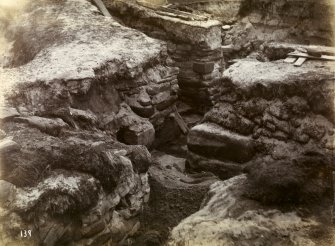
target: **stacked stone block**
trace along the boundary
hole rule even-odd
[[[260,62],[256,60],[244,60],[236,63],[224,72],[224,92],[220,99],[220,103],[216,104],[205,116],[201,124],[192,128],[188,136],[188,162],[193,169],[204,171],[210,171],[225,179],[229,178],[243,172],[245,167],[260,160],[281,161],[291,162],[295,157],[307,155],[312,152],[317,153],[328,163],[328,159],[333,161],[334,145],[334,77],[331,68],[333,64],[329,64],[316,61],[307,62],[303,67],[297,68],[282,61],[272,62]],[[326,175],[324,171],[320,171],[321,175]]]
[[[222,60],[222,54],[221,47],[214,49],[203,47],[197,45],[181,44],[173,44],[169,43],[169,49],[170,55],[175,62],[175,66],[180,68],[178,79],[180,90],[180,98],[184,101],[192,105],[199,107],[208,107],[214,104],[218,99],[221,92],[220,87],[221,75],[223,67]]]
[[[186,20],[182,18],[166,16],[160,12],[158,14],[155,10],[131,3],[118,1],[106,1],[106,5],[113,13],[117,15],[128,25],[134,28],[142,30],[150,36],[167,41],[168,45],[168,55],[172,58],[171,65],[179,68],[178,81],[180,89],[179,95],[182,100],[190,104],[196,108],[204,109],[205,110],[218,101],[220,93],[220,81],[224,64],[221,46],[222,41],[221,34],[221,22],[213,20],[196,20],[196,15],[194,19]]]
[[[149,119],[150,121],[156,129],[160,127],[168,116],[173,110],[178,96],[177,96],[179,88],[177,77],[180,70],[176,67],[172,67],[161,65],[149,69],[142,74],[135,82],[137,84],[142,84],[144,85],[125,91],[121,92],[122,96],[133,111],[134,112],[141,117]]]

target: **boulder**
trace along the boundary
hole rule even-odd
[[[121,108],[116,117],[117,124],[119,128],[117,135],[118,140],[124,143],[132,145],[140,145],[151,146],[154,140],[155,136],[155,131],[154,127],[150,121],[144,118],[140,117],[133,112],[128,105],[123,104]]]
[[[150,105],[145,106],[141,105],[138,101],[132,98],[131,98],[127,100],[130,107],[135,113],[142,117],[148,118],[154,114],[155,110],[153,106],[149,104]]]
[[[230,131],[223,128],[218,125],[211,123],[204,123],[196,126],[191,129],[189,134],[187,140],[188,147],[190,151],[200,155],[205,156],[209,158],[224,161],[230,161],[239,163],[243,163],[249,161],[254,156],[255,152],[254,144],[252,138],[241,135]]]
[[[247,163],[255,163],[257,159],[261,161],[272,162],[283,161],[279,166],[292,162],[295,156],[303,154],[311,149],[321,154],[324,161],[330,163],[329,158],[333,160],[334,140],[333,142],[334,114],[333,100],[334,96],[334,77],[331,71],[332,62],[308,61],[301,67],[295,67],[280,60],[269,62],[263,62],[253,59],[241,59],[224,71],[223,87],[224,91],[220,102],[215,105],[205,114],[201,124],[191,129],[188,139],[189,152],[187,160],[193,169],[211,171],[225,179],[241,173]]]
[[[168,245],[211,245],[215,246],[224,245],[307,245],[315,245],[319,243],[319,239],[313,237],[310,233],[311,231],[322,230],[317,218],[305,215],[293,208],[288,211],[281,211],[272,207],[267,207],[257,202],[248,199],[243,196],[244,187],[248,181],[245,175],[240,175],[225,181],[219,181],[211,185],[210,190],[203,202],[199,211],[186,218],[177,226],[172,230]],[[331,238],[328,231],[322,234],[324,238]],[[334,243],[332,238],[327,245]],[[320,212],[317,216],[321,216]]]
[[[136,125],[130,126],[129,128],[125,129],[124,129],[122,133],[118,133],[123,135],[119,139],[121,140],[122,137],[122,142],[132,145],[142,145],[149,146],[153,143],[155,136],[155,131],[153,127],[150,123],[146,123],[148,124]]]

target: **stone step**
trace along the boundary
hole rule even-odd
[[[244,163],[252,159],[255,153],[254,143],[251,137],[244,136],[227,130],[220,126],[212,123],[204,123],[194,127],[191,129],[187,139],[187,142],[189,150],[197,154],[204,156],[208,158],[215,159],[223,161],[230,161],[240,163]]]

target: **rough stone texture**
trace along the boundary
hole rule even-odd
[[[100,15],[95,7],[85,0],[56,2],[52,2],[44,4],[45,11],[31,11],[39,6],[39,2],[28,4],[20,18],[14,19],[12,24],[8,25],[4,30],[8,38],[7,43],[12,42],[12,48],[9,54],[11,59],[1,69],[1,80],[7,82],[1,84],[1,100],[6,100],[23,115],[33,114],[41,116],[56,116],[65,120],[72,115],[79,121],[92,121],[88,123],[102,122],[102,128],[108,128],[107,124],[111,123],[111,115],[118,112],[122,101],[128,102],[133,111],[141,117],[148,118],[157,129],[169,114],[175,102],[178,89],[176,78],[179,68],[168,66],[166,45],[162,42],[149,38],[144,34],[122,26],[111,18],[106,18]],[[161,83],[165,84],[163,91],[172,96],[161,101],[160,105],[154,105],[152,101],[155,93],[146,96],[145,91],[155,87],[159,87]],[[2,115],[7,118],[12,116],[16,113],[7,107]],[[40,22],[29,22],[26,18],[34,18]],[[72,122],[75,126],[78,126],[79,122]],[[89,111],[89,116],[83,111]],[[69,111],[69,107],[74,108]]]
[[[203,168],[208,169],[211,161],[214,166],[220,164],[212,160],[229,161],[235,163],[245,163],[263,156],[269,156],[274,160],[289,159],[295,154],[310,150],[320,151],[327,156],[332,156],[334,149],[333,135],[334,125],[334,75],[331,68],[333,64],[314,61],[308,61],[301,67],[295,67],[280,60],[275,62],[260,62],[256,60],[242,60],[232,66],[224,72],[224,92],[221,98],[221,102],[214,106],[205,116],[202,124],[191,129],[188,139],[188,144],[190,152],[188,159],[192,167],[199,169]],[[224,140],[220,135],[227,136],[228,131],[231,140]],[[252,142],[253,152],[249,147]],[[206,158],[209,162],[203,162]]]
[[[285,59],[286,58],[288,53],[293,52],[297,50],[313,50],[326,55],[334,55],[335,53],[335,49],[334,47],[318,45],[311,45],[297,44],[284,42],[280,42],[276,41],[278,42],[269,42],[264,44],[263,46],[264,50],[263,51],[267,57],[271,60]]]
[[[203,203],[200,210],[182,221],[179,225],[172,230],[168,245],[265,245],[283,245],[287,246],[292,245],[318,245],[320,242],[323,245],[333,245],[332,231],[327,231],[319,222],[321,212],[316,216],[309,216],[300,212],[298,208],[294,208],[284,211],[265,206],[257,202],[248,199],[243,196],[244,187],[248,181],[244,175],[241,175],[225,181],[220,181],[211,185],[210,190]],[[322,235],[314,235],[314,231],[319,231]]]
[[[143,147],[137,146],[128,146],[117,142],[113,139],[101,133],[67,130],[63,130],[60,136],[54,137],[28,126],[27,123],[18,123],[8,122],[3,124],[3,129],[13,138],[13,142],[20,143],[20,149],[14,149],[1,156],[1,178],[10,182],[15,192],[7,194],[1,193],[2,205],[12,213],[19,213],[28,225],[35,231],[34,236],[35,240],[46,245],[53,245],[57,242],[76,240],[79,244],[91,239],[106,227],[112,229],[117,225],[112,221],[113,213],[121,213],[119,220],[123,223],[133,223],[149,195],[150,188],[148,182],[147,171],[151,161],[149,152]],[[106,225],[103,229],[95,230],[85,228],[98,221],[103,221]],[[50,231],[53,222],[55,229],[62,225],[62,232],[49,232],[51,239],[44,232]],[[126,229],[118,234],[121,239],[127,235],[128,231]],[[79,234],[76,233],[82,226],[85,233]],[[13,229],[10,225],[3,232]],[[19,234],[19,230],[16,230],[15,240]],[[62,238],[66,232],[67,238]],[[61,215],[62,220],[57,219]],[[71,220],[66,219],[69,215]]]
[[[172,63],[180,69],[180,74],[174,78],[177,79],[180,89],[180,98],[197,108],[203,111],[207,109],[218,100],[220,93],[220,85],[221,73],[224,65],[222,60],[221,43],[221,26],[220,22],[213,20],[204,20],[200,21],[195,19],[186,20],[177,16],[167,16],[163,13],[151,8],[144,7],[130,1],[113,1],[105,0],[106,6],[122,20],[127,25],[143,31],[149,35],[163,40],[168,41],[168,52],[173,60]]]
[[[333,34],[334,26],[332,22],[332,19],[334,15],[334,2],[326,0],[318,1],[314,0],[300,1],[292,1],[282,0],[278,1],[258,0],[253,0],[251,1],[245,1],[245,3],[242,7],[242,15],[247,15],[250,22],[256,29],[260,29],[261,26],[269,31],[272,35],[265,35],[260,38],[270,39],[280,41],[285,39],[294,41],[298,43],[332,45],[333,43]]]
[[[228,130],[216,124],[210,123],[202,123],[192,128],[187,138],[188,151],[188,155],[187,157],[188,163],[193,170],[204,171],[209,171],[219,176],[220,178],[225,179],[236,175],[242,172],[245,163],[251,160],[256,155],[256,145],[253,139]]]
[[[148,168],[152,163],[151,156],[145,146],[151,146],[155,137],[155,131],[164,123],[174,106],[178,89],[176,78],[180,69],[168,65],[166,44],[151,38],[140,32],[122,26],[112,18],[103,17],[88,0],[49,1],[30,1],[7,24],[1,19],[1,27],[10,48],[6,50],[6,59],[1,61],[0,75],[1,83],[1,129],[0,133],[1,205],[1,232],[0,245],[84,245],[123,244],[140,229],[139,215],[149,198]],[[21,229],[32,229],[32,236],[28,241],[20,240]],[[164,92],[166,97],[154,96]]]
[[[151,189],[150,198],[142,214],[142,222],[143,230],[135,244],[136,245],[157,245],[153,243],[157,241],[159,246],[166,240],[169,234],[169,229],[177,225],[180,221],[198,210],[202,200],[210,185],[218,179],[210,173],[187,174],[185,171],[185,159],[179,158],[156,151],[155,150],[152,154],[154,164],[149,169],[149,181]]]
[[[252,139],[226,130],[218,125],[209,123],[204,123],[193,127],[188,137],[188,146],[189,150],[200,154],[207,155],[210,157],[218,158],[220,160],[227,161],[231,161],[239,163],[245,162],[249,160],[253,157],[254,153],[254,148]]]
[[[169,2],[176,4],[179,8],[183,6],[194,12],[200,11],[208,13],[225,24],[231,24],[232,28],[223,32],[223,38],[224,44],[232,44],[235,52],[247,53],[256,48],[265,41],[284,41],[294,43],[333,45],[334,25],[333,19],[334,13],[334,2],[327,0],[320,1],[316,0],[299,1],[283,0],[272,1],[268,0],[222,0],[216,1],[212,0],[202,1],[191,0],[187,1],[169,0]]]
[[[215,18],[225,23],[233,23],[239,20],[240,14],[241,9],[245,0],[209,0],[205,1],[193,0],[168,0],[169,3],[172,3],[179,7],[186,6],[193,11],[197,11],[211,14]]]
[[[293,41],[329,44],[330,37],[329,10],[322,11],[331,3],[308,1],[211,1],[200,3],[174,0],[174,9],[163,13],[158,7],[142,7],[135,1],[105,1],[109,9],[121,17],[118,21],[105,17],[87,0],[29,1],[8,21],[4,21],[0,9],[0,28],[6,35],[0,38],[0,43],[7,41],[3,50],[0,44],[1,113],[0,157],[0,245],[162,245],[173,227],[170,245],[202,244],[319,245],[332,245],[329,234],[329,172],[334,169],[334,73],[328,68],[334,64],[308,61],[300,68],[276,60],[281,59],[298,46],[279,43],[261,44],[268,40]],[[176,124],[176,102],[179,96],[194,107],[181,113],[189,127],[193,127],[187,139],[188,151],[186,161],[186,136],[164,149],[180,158],[153,151],[153,161],[146,147],[152,147],[154,143],[171,140],[179,134]],[[220,18],[230,22],[245,16],[230,28],[205,16],[179,15],[177,9],[188,11],[194,7],[198,10],[211,12],[215,15],[230,11]],[[265,53],[250,55],[247,60],[236,62],[222,74],[225,64],[222,58],[230,58],[230,51],[237,57],[243,56],[258,48]],[[218,178],[227,179],[243,172],[247,174],[213,186],[200,211],[195,214],[207,189]],[[21,228],[33,228],[33,237],[26,241],[20,240]],[[151,36],[165,41],[155,40],[138,31],[124,27],[121,23],[140,29]],[[199,125],[199,111],[204,112],[215,103]],[[155,0],[154,3],[163,4],[168,2]],[[191,215],[178,226],[180,220]]]
[[[330,46],[334,44],[334,2],[327,0],[309,0],[305,1],[279,0],[275,1],[265,0],[204,0],[206,1],[192,0],[183,1],[177,0],[168,0],[175,8],[187,11],[193,13],[205,13],[210,15],[214,19],[220,20],[224,24],[229,24],[230,28],[223,28],[222,36],[223,44],[232,46],[225,56],[227,58],[244,57],[256,50],[263,49],[267,42],[286,42],[294,44],[307,44],[326,45]]]

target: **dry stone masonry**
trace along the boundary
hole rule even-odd
[[[333,100],[334,96],[334,75],[331,69],[331,64],[327,64],[315,62],[306,65],[302,68],[297,68],[282,62],[263,62],[249,60],[237,62],[224,72],[224,92],[221,98],[221,102],[216,105],[205,115],[203,123],[193,128],[188,136],[189,162],[192,167],[212,171],[222,168],[222,172],[229,176],[242,171],[243,164],[247,163],[253,159],[268,155],[274,160],[289,159],[294,155],[308,150],[319,151],[331,157],[334,150],[333,136],[334,118]]]
[[[0,4],[0,245],[84,246],[117,245],[123,246],[198,245],[334,246],[334,184],[335,118],[334,99],[335,93],[333,25],[330,20],[335,8],[333,1],[251,0],[106,0],[100,1],[78,0],[27,0],[18,8]],[[287,62],[288,54],[294,51],[302,52],[310,58],[298,66]]]
[[[217,101],[221,93],[220,88],[221,74],[224,68],[223,56],[221,48],[221,23],[214,20],[206,20],[182,19],[175,15],[173,16],[161,14],[153,9],[147,8],[131,2],[123,1],[105,1],[107,6],[110,10],[121,18],[123,22],[130,26],[141,30],[151,36],[167,41],[168,53],[172,59],[171,63],[179,68],[178,81],[180,89],[180,98],[186,102],[195,106],[202,110],[207,109]]]
[[[155,138],[155,132],[164,122],[174,107],[177,97],[178,87],[177,82],[178,68],[167,64],[167,49],[162,42],[150,38],[142,33],[122,26],[112,19],[103,17],[89,1],[64,0],[59,2],[49,1],[34,1],[27,4],[19,18],[14,19],[11,25],[4,26],[4,31],[10,34],[15,47],[7,54],[9,58],[1,69],[1,180],[1,245],[67,245],[71,244],[82,245],[124,244],[140,227],[139,215],[149,198],[148,168],[152,163],[151,155],[145,146],[151,146]],[[22,229],[29,229],[33,233],[29,240],[19,237]],[[34,11],[42,6],[44,11]],[[33,19],[37,22],[27,21]]]

